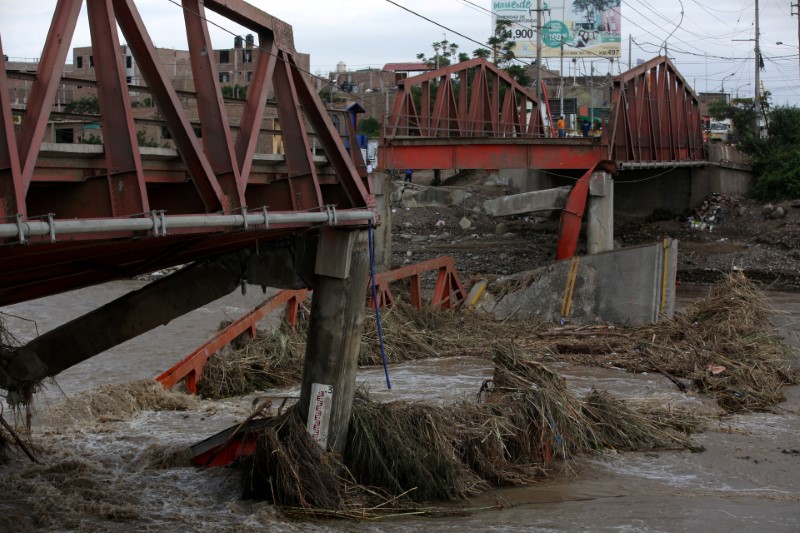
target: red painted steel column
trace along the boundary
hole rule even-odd
[[[17,139],[21,169],[20,187],[22,195],[26,195],[34,170],[49,117],[76,25],[81,6],[83,0],[59,0],[52,21],[37,70],[37,78],[32,84],[25,115],[20,133]]]
[[[308,136],[301,112],[301,106],[291,72],[292,67],[285,52],[280,52],[274,75],[274,83],[279,116],[283,133],[286,165],[292,206],[297,211],[323,208],[323,203],[316,168],[313,162]]]
[[[272,87],[272,83],[278,49],[274,42],[272,32],[263,31],[259,35],[259,51],[256,65],[251,82],[248,89],[247,98],[240,121],[240,128],[236,140],[235,149],[242,185],[242,195],[245,191],[252,166],[253,156],[256,150],[261,125],[268,94]]]
[[[203,129],[203,143],[206,155],[228,205],[231,209],[244,206],[244,185],[241,181],[238,164],[234,151],[227,114],[220,87],[213,48],[206,21],[205,10],[200,0],[182,0],[194,84],[197,95],[197,106]]]
[[[25,199],[21,182],[21,170],[15,135],[7,80],[5,63],[3,53],[2,42],[0,39],[0,219],[15,216],[18,212],[25,219],[26,211]]]
[[[141,161],[126,81],[120,55],[120,45],[111,0],[87,0],[87,6],[98,90],[98,97],[102,118],[104,152],[107,166],[111,216],[124,216],[140,214],[150,211]]]
[[[307,80],[289,57],[294,88],[308,120],[322,145],[330,163],[347,195],[350,202],[350,207],[375,207],[375,198],[369,194],[365,184],[358,175],[350,159],[345,156],[346,150],[340,136],[333,128],[327,113],[316,92],[311,89]]]
[[[132,0],[112,0],[119,25],[137,61],[138,66],[164,118],[177,149],[185,163],[205,206],[206,212],[215,212],[221,209],[226,212],[232,212],[232,207],[223,193],[189,121],[181,105],[175,90],[164,72],[151,39]]]

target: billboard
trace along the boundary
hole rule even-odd
[[[563,43],[563,57],[619,58],[621,53],[621,0],[542,0],[542,57],[561,57]],[[516,42],[514,51],[517,58],[536,58],[536,30],[537,0],[491,0],[492,21],[491,34],[494,34],[496,19],[511,21],[509,29],[512,33],[512,40]]]

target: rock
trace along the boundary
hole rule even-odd
[[[776,206],[770,215],[770,218],[774,219],[778,219],[783,218],[787,215],[785,208],[781,206]]]
[[[762,207],[762,215],[766,217],[771,216],[771,215],[774,210],[774,206],[771,204],[767,204]]]
[[[478,205],[476,205],[472,207],[472,212],[478,214],[480,214],[482,211],[481,207]]]
[[[411,240],[412,244],[415,244],[427,241],[429,239],[425,236],[419,235],[414,235]]]
[[[472,226],[472,222],[466,217],[462,217],[462,218],[459,222],[459,226],[463,229],[461,230],[466,230],[470,228]]]
[[[399,233],[399,238],[406,240],[411,240],[413,237],[413,235],[408,233],[401,233],[400,235]]]
[[[514,238],[515,236],[515,234],[511,232],[508,232],[501,235],[502,238]]]
[[[411,257],[413,254],[414,253],[410,250],[409,249],[406,253],[407,258],[408,257]]]
[[[746,207],[744,206],[738,205],[740,206],[736,206],[734,210],[734,214],[739,217],[747,215],[748,211]]]
[[[495,234],[500,235],[502,235],[508,232],[508,225],[505,223],[500,223],[495,226]]]

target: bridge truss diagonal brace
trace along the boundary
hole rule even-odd
[[[13,120],[3,52],[2,42],[0,39],[0,218],[12,217],[18,213],[25,219],[26,215],[26,209],[25,198],[21,178],[21,169],[15,134],[13,126]]]
[[[241,181],[239,167],[235,154],[227,113],[222,95],[203,3],[199,0],[182,0],[186,30],[197,100],[198,111],[203,129],[203,143],[206,155],[228,204],[232,206],[245,206],[244,193],[245,186]]]
[[[44,137],[50,112],[52,108],[83,0],[60,0],[57,4],[38,66],[36,78],[31,87],[26,108],[27,112],[23,120],[20,133],[17,139],[21,169],[20,184],[22,195],[26,195],[33,175],[42,141]]]
[[[143,172],[141,156],[138,145],[124,70],[119,52],[120,46],[111,0],[86,0],[98,86],[98,97],[102,118],[104,150],[108,175],[108,183],[111,211],[110,216],[127,216],[145,213],[150,211]]]
[[[229,198],[224,195],[208,160],[181,105],[175,90],[164,72],[152,41],[132,0],[113,0],[117,21],[136,59],[138,65],[155,101],[163,114],[169,131],[208,212],[222,211],[229,213],[242,206],[231,203]]]

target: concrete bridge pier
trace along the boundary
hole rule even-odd
[[[305,419],[309,433],[323,448],[340,453],[345,450],[355,386],[358,357],[364,314],[369,266],[368,237],[366,230],[351,231],[330,229],[322,232],[318,244],[312,305],[307,341],[306,357],[302,375],[300,399],[298,403],[299,412]]]
[[[593,172],[589,188],[587,222],[587,252],[589,255],[614,250],[614,236],[613,232],[614,220],[614,193],[612,176],[607,172]]]

